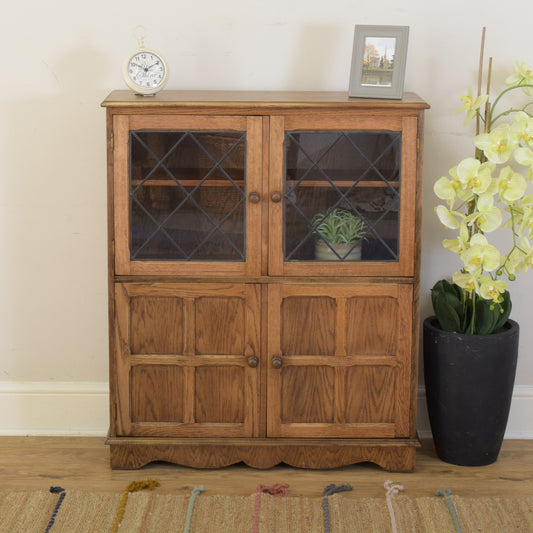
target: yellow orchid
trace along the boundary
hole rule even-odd
[[[516,114],[514,123],[511,127],[511,134],[516,135],[522,145],[532,147],[533,149],[533,117],[529,115],[523,111],[521,111]]]
[[[464,103],[462,108],[456,112],[458,113],[466,111],[466,117],[464,123],[465,125],[476,116],[479,108],[486,103],[488,99],[488,95],[481,95],[475,98],[473,94],[472,89],[469,89],[467,95],[462,94],[461,99]]]
[[[434,183],[434,192],[436,196],[442,200],[446,200],[451,208],[455,201],[457,195],[456,188],[458,187],[454,186],[454,182],[446,177],[442,177]]]
[[[521,165],[529,167],[528,178],[531,180],[533,177],[532,170],[533,172],[533,151],[528,148],[520,147],[515,150],[514,156],[516,161]]]
[[[507,283],[503,280],[494,280],[488,276],[481,276],[480,281],[479,292],[482,297],[488,300],[492,300],[493,302],[498,303],[502,295],[507,288]]]
[[[463,201],[467,202],[471,200],[474,196],[471,190],[469,190],[465,183],[462,183],[457,174],[457,167],[453,167],[449,172],[451,179],[446,177],[442,177],[435,182],[434,187],[434,194],[441,199],[441,200],[446,200],[451,210],[457,198],[459,198]]]
[[[516,278],[516,274],[533,268],[533,194],[529,191],[527,178],[533,182],[533,125],[532,100],[519,108],[513,107],[495,112],[503,96],[512,91],[533,88],[533,72],[526,63],[519,62],[514,65],[514,73],[506,79],[510,86],[501,91],[493,102],[487,104],[487,114],[481,117],[484,124],[484,133],[474,136],[475,156],[466,158],[450,169],[448,177],[441,177],[434,183],[434,192],[444,205],[437,205],[435,211],[441,223],[448,229],[459,231],[459,235],[442,241],[443,248],[457,254],[462,264],[461,269],[452,276],[456,286],[451,290],[462,292],[460,299],[465,318],[471,312],[471,317],[461,322],[463,328],[470,328],[469,333],[476,334],[476,324],[484,322],[487,327],[487,313],[509,313],[511,307],[507,281],[499,278],[506,276],[511,282]],[[475,98],[470,90],[462,99],[467,122],[479,114],[479,108],[489,100],[486,95]],[[504,229],[510,229],[511,243],[506,254],[502,254],[487,238],[503,225]],[[438,290],[446,290],[445,285],[436,283]],[[475,318],[478,308],[491,311],[479,311],[479,321]]]
[[[530,85],[533,84],[533,72],[529,66],[524,61],[518,61],[514,63],[513,72],[505,81],[507,85],[514,86]],[[533,96],[533,92],[532,88],[528,87],[523,87],[523,91],[529,96]]]
[[[458,272],[453,275],[453,282],[468,293],[477,292],[479,285],[476,279],[473,275],[469,273]]]
[[[490,162],[482,163],[477,159],[473,158],[467,158],[460,162],[457,168],[457,176],[462,183],[472,189],[472,192],[479,195],[485,192],[491,184],[492,180],[491,173],[496,166]]]
[[[470,241],[470,248],[463,254],[463,259],[466,270],[471,273],[480,272],[484,270],[491,272],[500,266],[501,258],[499,251],[495,246],[489,244],[485,236],[478,233],[473,236]]]
[[[509,271],[513,273],[521,272],[525,272],[528,270],[533,268],[533,248],[530,241],[526,236],[522,236],[519,240],[518,246],[513,249],[508,259]]]
[[[443,206],[437,206],[435,209],[436,214],[443,225],[450,229],[455,229],[459,228],[460,223],[458,218],[464,218],[464,216],[457,212],[448,210]]]
[[[480,230],[486,233],[494,231],[501,225],[503,218],[500,209],[494,205],[494,200],[493,195],[489,193],[481,194],[477,199],[477,211],[466,217],[467,222],[471,227],[475,223]]]
[[[506,209],[511,215],[511,216],[504,225],[505,228],[510,228],[514,229],[516,235],[523,235],[527,231],[529,239],[533,239],[533,195],[529,195],[521,200],[520,206],[515,205],[506,207]]]
[[[443,247],[452,251],[460,255],[461,256],[468,249],[469,245],[469,235],[467,226],[464,220],[460,225],[460,234],[458,238],[453,240],[447,239],[443,240]]]
[[[517,221],[519,224],[519,228],[518,233],[523,234],[527,228],[529,238],[531,239],[533,236],[533,207],[528,206],[523,208]]]
[[[511,167],[508,166],[503,168],[499,176],[496,181],[500,198],[503,203],[508,204],[515,202],[523,196],[527,188],[527,183],[522,175],[514,171]]]
[[[507,162],[510,158],[514,149],[518,144],[519,140],[515,134],[511,135],[511,129],[509,123],[496,127],[492,132],[479,135],[475,138],[475,146],[483,151],[487,159],[494,163],[501,164]]]

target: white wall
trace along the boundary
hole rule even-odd
[[[409,25],[410,33],[405,90],[415,91],[432,105],[426,119],[422,292],[422,317],[430,314],[428,292],[435,280],[456,270],[455,258],[439,244],[445,236],[433,213],[432,183],[461,158],[471,154],[471,130],[465,133],[461,116],[455,114],[461,93],[475,84],[481,26],[487,25],[487,55],[494,56],[494,84],[502,82],[515,59],[522,59],[533,65],[530,22],[530,0],[510,0],[503,5],[493,0],[448,0],[445,5],[425,0],[365,2],[342,0],[269,0],[199,0],[195,2],[120,0],[30,2],[10,2],[1,16],[0,127],[0,433],[104,433],[107,427],[106,384],[108,376],[107,363],[105,114],[99,105],[109,91],[125,87],[121,78],[122,59],[138,45],[132,35],[133,27],[143,23],[148,29],[146,45],[164,52],[172,70],[168,88],[203,89],[347,90],[354,24]],[[514,284],[514,317],[522,326],[517,395],[508,434],[533,436],[533,418],[527,415],[533,401],[533,332],[528,306],[533,284],[533,274]]]

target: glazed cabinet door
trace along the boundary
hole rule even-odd
[[[258,433],[259,391],[260,300],[258,287],[254,285],[232,284],[120,283],[116,287],[116,348],[115,419],[118,436],[215,437],[255,437]]]
[[[271,118],[270,139],[269,222],[269,274],[293,276],[312,275],[341,276],[414,276],[415,227],[417,184],[417,136],[418,120],[416,114],[405,116],[391,115],[351,115],[347,113],[331,116],[275,116]]]
[[[159,115],[114,115],[113,122],[115,273],[121,275],[254,275],[260,272],[261,226],[262,117]]]
[[[272,284],[268,290],[269,333],[268,338],[268,435],[278,437],[302,437],[381,438],[408,437],[413,432],[411,376],[412,371],[412,286],[407,284],[346,285],[298,284]]]

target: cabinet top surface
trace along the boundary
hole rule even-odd
[[[284,91],[189,91],[165,90],[153,96],[139,96],[128,90],[117,90],[110,93],[108,97],[102,102],[102,107],[136,109],[140,108],[203,107],[253,108],[266,111],[276,108],[307,108],[311,109],[324,108],[362,109],[377,108],[412,108],[423,109],[430,108],[427,103],[414,93],[406,92],[401,100],[362,98],[349,98],[347,92]]]

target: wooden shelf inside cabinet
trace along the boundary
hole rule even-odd
[[[175,180],[169,179],[165,180],[155,179],[149,179],[147,180],[132,180],[131,183],[133,187],[138,187],[139,185],[151,187],[163,186],[168,187],[179,187],[180,185],[183,187],[195,187],[201,184],[202,187],[234,187],[236,186],[242,189],[244,186],[244,180],[234,180],[233,183],[228,180],[218,180],[180,179]]]
[[[419,302],[421,195],[421,164],[424,100],[410,92],[401,100],[350,99],[346,93],[308,92],[250,92],[162,91],[152,98],[138,97],[127,91],[114,91],[102,105],[106,108],[108,135],[110,398],[110,450],[112,468],[139,468],[152,461],[166,461],[198,468],[215,468],[242,461],[256,468],[269,468],[281,462],[304,468],[332,468],[368,461],[392,471],[411,471],[415,466]],[[351,250],[324,256],[319,250],[315,214],[333,212],[336,207],[362,218],[367,231],[362,243],[350,242]]]
[[[373,181],[337,180],[331,181],[307,180],[303,181],[291,180],[287,180],[286,183],[289,188],[293,188],[296,186],[302,187],[325,188],[333,186],[340,188],[347,188],[355,186],[373,188],[386,187],[399,188],[399,181],[386,182],[382,181]],[[232,183],[227,180],[204,180],[194,179],[162,180],[149,179],[147,180],[132,180],[132,186],[137,187],[142,184],[142,186],[174,186],[193,187],[200,184],[206,187],[233,187],[236,185],[242,189],[244,185],[244,181],[235,179]]]
[[[349,188],[354,186],[368,188],[382,188],[386,187],[399,188],[399,181],[390,181],[386,182],[382,180],[378,181],[356,180],[334,180],[330,181],[324,180],[305,180],[301,181],[293,180],[287,180],[286,183],[289,188],[294,188],[295,186],[302,187],[325,188],[331,187],[332,185],[338,188]]]

